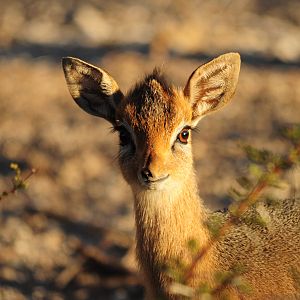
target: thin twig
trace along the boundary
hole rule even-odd
[[[196,267],[199,262],[212,247],[215,243],[219,241],[219,239],[223,237],[228,230],[235,224],[237,217],[242,215],[247,209],[250,204],[254,204],[263,190],[267,185],[267,180],[265,179],[258,182],[256,185],[248,195],[244,201],[241,201],[237,209],[237,216],[231,214],[224,224],[220,227],[218,234],[213,238],[210,241],[206,246],[202,248],[194,258],[192,262],[189,267],[185,273],[184,278],[184,283],[188,283],[192,278]]]
[[[190,265],[185,272],[183,277],[183,281],[186,285],[193,278],[194,272],[196,267],[200,261],[208,252],[225,234],[236,222],[236,220],[244,214],[250,206],[256,203],[263,191],[268,185],[269,182],[268,177],[272,174],[278,175],[282,173],[283,169],[275,165],[273,169],[269,171],[264,173],[260,178],[257,183],[248,194],[246,198],[240,202],[236,210],[234,215],[230,213],[229,217],[219,230],[217,235],[210,240],[207,245],[201,248],[197,255],[193,259]],[[295,164],[290,154],[286,162],[290,167]],[[294,148],[297,156],[300,156],[300,144]]]
[[[17,185],[13,183],[13,185],[11,189],[7,191],[3,191],[0,196],[0,201],[4,198],[10,195],[10,194],[14,194],[19,188],[20,190],[20,185]],[[29,179],[32,175],[36,174],[38,170],[34,168],[33,167],[30,171],[24,178],[20,179],[20,183],[24,183],[29,180]]]

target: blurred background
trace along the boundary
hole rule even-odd
[[[63,1],[47,0],[1,0],[0,19],[0,192],[10,188],[10,179],[14,173],[9,169],[10,162],[17,162],[25,172],[33,166],[39,172],[31,178],[27,191],[0,201],[0,299],[79,299],[142,299],[143,293],[140,278],[137,274],[133,253],[134,221],[131,194],[118,169],[116,158],[118,141],[116,134],[110,134],[110,123],[83,113],[73,102],[67,90],[60,62],[62,56],[74,56],[100,66],[111,73],[124,92],[156,66],[160,66],[175,85],[184,86],[191,72],[199,65],[220,54],[231,51],[239,51],[243,60],[238,88],[233,102],[220,112],[204,119],[199,125],[199,131],[194,138],[194,151],[200,194],[208,206],[213,209],[229,206],[227,193],[237,176],[246,169],[245,156],[237,145],[242,140],[255,146],[284,152],[285,146],[275,131],[280,124],[300,122],[300,2],[296,0],[210,0],[140,1],[67,0]],[[291,177],[294,187],[299,187],[299,174],[293,173]]]

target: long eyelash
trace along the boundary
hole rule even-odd
[[[113,157],[113,159],[112,157],[113,162],[117,162],[119,160],[120,156],[120,152],[118,151]]]
[[[123,126],[113,126],[111,127],[110,128],[110,132],[113,133],[119,132],[122,127]]]
[[[114,155],[113,160],[114,161],[118,161],[121,157],[124,164],[124,161],[125,163],[127,159],[131,158],[131,154],[129,153],[127,153],[127,155],[123,153],[122,155],[121,151],[119,151]]]
[[[191,131],[196,133],[196,134],[200,133],[200,129],[197,127],[191,128],[190,126]]]

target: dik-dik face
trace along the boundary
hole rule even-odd
[[[117,121],[115,128],[119,131],[120,139],[120,165],[125,178],[131,184],[134,189],[162,189],[175,187],[176,182],[180,182],[187,174],[188,168],[191,164],[192,160],[191,155],[191,145],[192,111],[191,107],[185,98],[182,92],[175,89],[167,84],[165,80],[158,70],[154,70],[154,72],[146,77],[143,81],[135,86],[123,99],[116,111]]]
[[[75,58],[63,58],[63,67],[70,92],[77,104],[88,113],[104,118],[112,124],[115,130],[119,132],[120,144],[119,162],[123,175],[134,191],[145,190],[160,190],[173,189],[186,181],[192,171],[191,136],[191,131],[203,116],[224,106],[232,97],[236,87],[240,66],[240,59],[238,54],[230,53],[221,56],[198,68],[191,74],[184,89],[178,89],[168,84],[159,71],[155,70],[125,95],[120,90],[114,79],[105,71]]]

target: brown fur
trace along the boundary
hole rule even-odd
[[[211,212],[207,211],[198,195],[191,148],[191,136],[186,144],[180,142],[179,137],[181,131],[194,127],[203,116],[220,108],[230,101],[235,91],[240,65],[239,55],[235,54],[226,54],[196,69],[192,74],[183,90],[175,88],[167,82],[157,69],[139,83],[124,97],[116,83],[107,72],[74,58],[65,58],[63,62],[66,78],[71,93],[76,102],[87,112],[94,114],[109,120],[120,133],[121,145],[119,162],[124,177],[131,187],[134,195],[134,202],[136,225],[137,256],[145,279],[148,299],[158,299],[162,297],[169,299],[182,299],[178,296],[171,295],[169,291],[170,280],[163,268],[172,263],[173,259],[179,258],[186,263],[190,262],[191,258],[186,246],[190,239],[196,239],[200,247],[207,245],[211,237],[205,223]],[[291,275],[291,266],[300,269],[300,241],[299,234],[300,224],[299,202],[288,200],[275,210],[271,207],[263,206],[259,208],[268,218],[268,225],[264,229],[253,224],[241,224],[232,229],[223,239],[210,249],[197,266],[191,285],[196,286],[204,282],[214,287],[215,281],[214,272],[230,270],[237,262],[248,270],[244,276],[254,291],[247,299],[295,299],[299,294],[299,290]],[[242,297],[233,287],[225,289],[225,293],[216,297],[221,298],[225,295],[235,299]],[[248,214],[257,214],[254,209]],[[227,214],[220,214],[225,220]]]

